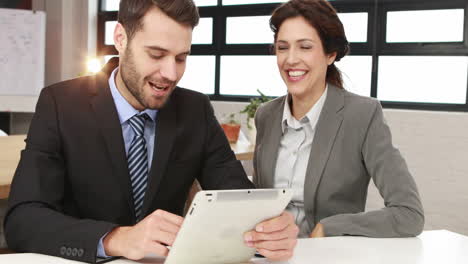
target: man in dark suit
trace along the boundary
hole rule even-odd
[[[114,40],[121,59],[118,67],[109,74],[104,73],[62,82],[43,89],[36,110],[13,182],[5,224],[6,236],[10,248],[19,252],[34,252],[94,263],[98,257],[123,256],[136,261],[149,253],[168,255],[167,245],[172,245],[183,220],[181,216],[188,191],[194,179],[198,179],[204,189],[253,188],[235,157],[215,117],[208,98],[199,93],[176,87],[185,69],[185,61],[190,51],[192,31],[199,19],[198,12],[192,0],[121,0],[118,22],[114,34]],[[273,260],[290,259],[296,243],[298,229],[289,213],[284,213],[278,217],[258,224],[256,230],[245,234],[246,244]]]

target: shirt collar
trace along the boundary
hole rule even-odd
[[[298,129],[302,127],[308,123],[314,131],[318,121],[319,117],[324,105],[328,90],[328,84],[326,84],[325,90],[319,99],[301,120],[296,120],[294,116],[292,115],[289,102],[292,100],[290,93],[286,96],[285,101],[283,112],[282,123],[281,122],[283,135],[285,133],[287,126],[294,129]]]
[[[151,119],[154,122],[156,118],[158,110],[148,109],[144,109],[146,110],[140,112],[133,107],[128,102],[121,94],[116,87],[115,78],[118,70],[118,66],[111,74],[108,81],[113,99],[117,110],[120,122],[122,124],[132,117],[137,114],[146,113]]]

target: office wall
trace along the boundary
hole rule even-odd
[[[6,8],[19,9],[32,10],[32,0],[0,0],[0,8]],[[8,112],[0,112],[0,130],[1,130],[7,133],[11,133],[11,114]]]
[[[46,27],[46,73],[45,86],[64,80],[74,78],[85,72],[86,68],[86,57],[96,55],[96,40],[94,36],[97,28],[97,0],[80,1],[72,0],[33,0],[33,9],[45,11],[47,16]]]
[[[392,131],[395,145],[398,146],[407,160],[410,170],[413,174],[419,187],[426,213],[426,229],[446,229],[468,235],[468,113],[451,113],[420,111],[386,110],[385,114]],[[369,189],[369,207],[378,208],[383,203],[378,203],[380,197],[374,187]]]
[[[45,85],[47,86],[65,80],[75,78],[82,74],[86,71],[86,61],[88,56],[96,56],[97,16],[98,0],[77,1],[75,0],[32,0],[32,9],[46,11],[46,54]],[[11,113],[10,118],[10,134],[21,134],[26,132],[33,113]]]

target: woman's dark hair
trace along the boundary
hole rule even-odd
[[[118,15],[118,22],[122,24],[126,31],[129,40],[131,40],[136,32],[142,29],[143,26],[142,19],[147,12],[149,10],[153,7],[157,7],[164,13],[179,23],[190,26],[193,28],[198,25],[199,17],[198,9],[192,0],[121,0],[120,3]]]
[[[278,33],[281,26],[284,21],[290,18],[298,17],[302,17],[312,26],[316,29],[321,40],[326,54],[337,53],[335,61],[338,61],[346,55],[349,51],[349,44],[346,38],[343,26],[339,19],[336,11],[328,1],[324,0],[290,0],[290,1],[281,5],[275,9],[270,20],[270,26],[274,34],[274,41],[276,42]],[[328,66],[326,77],[326,81],[340,88],[343,88],[343,82],[341,74],[333,62],[332,64]]]

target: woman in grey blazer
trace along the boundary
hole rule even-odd
[[[288,89],[288,94],[267,103],[258,109],[255,119],[257,134],[254,162],[255,184],[262,188],[294,188],[294,197],[288,209],[295,217],[300,230],[300,237],[313,237],[350,235],[374,237],[400,237],[415,236],[421,233],[424,223],[423,209],[415,183],[400,152],[392,145],[390,130],[384,119],[380,103],[375,99],[356,95],[344,90],[340,73],[334,64],[347,54],[349,46],[341,23],[333,7],[326,0],[291,0],[275,10],[269,23],[274,33],[274,48],[280,73]],[[374,211],[364,212],[368,185],[371,177],[385,201],[385,208]]]

